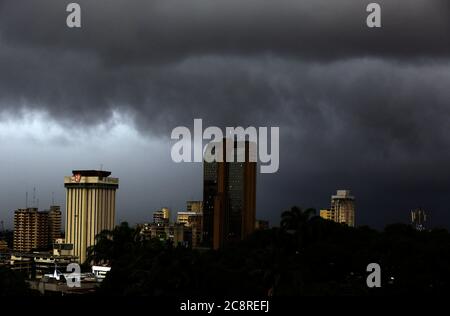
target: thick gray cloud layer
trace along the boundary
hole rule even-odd
[[[273,1],[269,0],[221,0],[217,1],[203,0],[180,1],[176,0],[99,0],[95,1],[85,0],[78,1],[83,10],[83,30],[75,32],[64,27],[66,2],[57,0],[23,1],[3,0],[1,6],[1,19],[2,33],[7,40],[21,45],[51,48],[94,51],[105,60],[114,64],[172,60],[200,54],[258,54],[266,52],[316,59],[380,54],[388,56],[416,56],[420,55],[447,56],[450,48],[448,38],[450,6],[447,0],[422,0],[378,1],[383,8],[382,30],[368,30],[365,24],[367,1],[353,0],[330,1],[284,0]]]
[[[448,127],[450,88],[450,4],[446,0],[378,1],[382,7],[382,29],[370,29],[365,26],[367,1],[351,0],[331,1],[247,0],[134,1],[116,0],[78,1],[82,8],[82,29],[70,29],[65,26],[67,2],[54,0],[28,1],[0,0],[0,105],[5,114],[22,115],[33,109],[45,111],[60,124],[85,129],[109,121],[115,111],[129,115],[143,136],[168,137],[175,126],[192,124],[193,118],[203,118],[207,125],[231,126],[242,125],[281,126],[281,165],[279,174],[260,176],[259,201],[262,215],[274,219],[280,210],[296,203],[321,207],[327,206],[330,193],[343,186],[352,189],[358,197],[360,222],[378,225],[407,218],[409,208],[421,206],[432,209],[437,223],[447,225],[450,221],[447,209],[450,184],[446,163],[450,159]]]

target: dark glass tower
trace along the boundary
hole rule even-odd
[[[203,217],[203,244],[208,247],[219,248],[228,243],[238,241],[243,239],[254,231],[255,224],[256,200],[256,162],[251,162],[249,158],[250,142],[234,142],[235,153],[234,162],[204,162]],[[237,162],[236,151],[238,144],[244,145],[245,151],[245,160],[242,162]],[[217,148],[223,147],[223,161],[227,155],[226,148],[226,143],[233,140],[227,139],[226,141],[208,145]]]

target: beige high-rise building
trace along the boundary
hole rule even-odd
[[[331,209],[324,209],[320,211],[320,217],[325,219],[332,220],[338,223],[344,223],[351,227],[355,227],[355,198],[350,195],[350,190],[338,190],[336,195],[332,195],[331,200]]]
[[[113,230],[115,226],[115,210],[116,190],[118,189],[119,179],[110,177],[111,173],[107,171],[87,170],[74,170],[72,176],[65,177],[64,182],[66,190],[66,243],[73,244],[73,255],[78,257],[81,264],[86,260],[88,247],[95,245],[95,236],[104,230]]]
[[[49,246],[48,229],[48,212],[38,212],[38,208],[28,208],[24,209],[19,209],[14,212],[14,233],[13,250],[17,252],[29,252],[33,250],[45,249]]]

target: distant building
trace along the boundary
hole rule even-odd
[[[227,243],[242,240],[254,231],[255,227],[256,199],[256,162],[251,161],[250,156],[254,151],[255,144],[247,141],[239,142],[229,139],[225,139],[222,141],[208,144],[204,162],[203,191],[203,245],[217,249]],[[244,153],[241,157],[242,163],[237,160],[239,150]],[[234,157],[233,162],[226,162],[226,157]],[[214,157],[221,157],[220,161],[214,161]],[[227,147],[233,149],[227,153]]]
[[[334,217],[336,222],[340,223],[344,223],[351,227],[355,227],[355,198],[350,195],[350,190],[338,190],[336,195],[333,195],[331,201],[331,206],[330,210]]]
[[[5,241],[9,249],[13,249],[14,231],[12,230],[2,230],[4,231],[0,231],[0,240]]]
[[[188,237],[184,235],[189,232],[184,225],[176,223],[174,224],[151,223],[147,223],[140,226],[140,234],[141,238],[145,240],[154,239],[158,239],[162,241],[172,241],[174,246],[183,245],[188,245],[190,241]]]
[[[60,206],[50,206],[50,210],[48,211],[49,225],[49,243],[52,244],[56,241],[55,240],[60,238],[61,237],[62,215],[60,208]]]
[[[411,211],[411,223],[414,228],[419,231],[422,231],[426,229],[427,217],[427,216],[426,212],[422,209],[416,209]]]
[[[202,233],[203,227],[202,228],[203,218],[203,214],[195,212],[177,212],[177,223],[184,225],[187,229],[191,231],[191,241],[190,243],[192,247],[196,247],[200,245],[202,237]]]
[[[66,190],[66,243],[73,245],[73,255],[79,258],[80,264],[85,262],[87,254],[87,249],[95,244],[95,236],[104,230],[113,230],[115,226],[115,211],[116,191],[119,185],[119,179],[110,177],[111,172],[94,170],[74,170],[72,176],[67,176],[63,179]]]
[[[269,229],[269,221],[263,220],[256,220],[255,225],[255,230],[264,230]]]
[[[186,210],[187,212],[202,213],[203,211],[203,201],[187,201],[187,205]]]
[[[170,211],[168,208],[164,207],[162,209],[153,213],[153,223],[160,224],[166,224],[170,223]]]
[[[9,250],[9,248],[7,242],[4,240],[0,240],[0,252],[8,252]]]
[[[16,252],[29,252],[33,250],[38,250],[48,249],[49,245],[49,235],[48,231],[49,225],[49,221],[48,212],[39,212],[37,208],[28,208],[24,209],[19,209],[14,212],[14,233],[13,250]]]
[[[203,201],[187,201],[187,212],[192,212],[197,214],[197,216],[191,216],[188,220],[188,227],[191,227],[192,231],[192,238],[191,236],[192,241],[191,243],[192,247],[199,247],[201,244],[203,236]]]
[[[13,270],[20,271],[24,274],[29,278],[34,279],[43,277],[47,274],[52,274],[56,270],[65,271],[68,264],[76,262],[77,258],[72,256],[56,256],[49,252],[33,252],[31,253],[15,253],[11,254],[9,261],[9,267]]]
[[[55,240],[54,239],[53,248],[53,255],[56,256],[69,256],[72,254],[73,250],[73,246],[72,244],[68,244],[64,242],[64,239],[60,238]]]
[[[320,217],[327,220],[333,220],[334,222],[334,216],[330,209],[324,209],[320,210]]]
[[[343,223],[351,227],[355,227],[355,198],[350,195],[350,190],[338,190],[336,195],[332,195],[331,200],[331,205],[330,209],[324,209],[320,210],[320,217],[325,219],[334,221],[338,223]]]
[[[106,277],[107,274],[111,271],[111,267],[107,266],[94,266],[96,265],[92,266],[92,272],[98,282],[102,282]]]
[[[200,214],[193,212],[178,212],[176,222],[180,224],[184,224],[186,226],[190,226],[190,222],[192,221],[192,218],[196,217]]]

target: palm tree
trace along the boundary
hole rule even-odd
[[[311,219],[315,216],[316,212],[315,209],[311,208],[304,210],[296,206],[294,206],[289,210],[282,213],[280,226],[283,232],[284,231],[288,234],[293,236],[293,239],[289,238],[294,244],[290,246],[288,245],[289,249],[291,247],[295,248],[295,251],[298,252],[308,238],[308,225]]]
[[[95,262],[93,263],[107,262],[111,261],[119,257],[125,253],[129,253],[137,246],[139,246],[138,240],[139,238],[137,230],[129,227],[128,223],[124,222],[117,226],[112,231],[104,230],[96,236],[96,242],[94,246],[89,247],[88,252],[88,257],[87,262]]]
[[[316,213],[316,209],[310,208],[303,210],[295,205],[289,210],[282,213],[281,218],[281,222],[280,226],[287,232],[292,234],[301,231],[304,227],[309,221],[310,219],[314,217]]]
[[[0,296],[22,296],[26,295],[35,294],[29,289],[29,285],[26,283],[24,275],[23,275],[16,271],[10,269],[7,267],[0,266]]]

